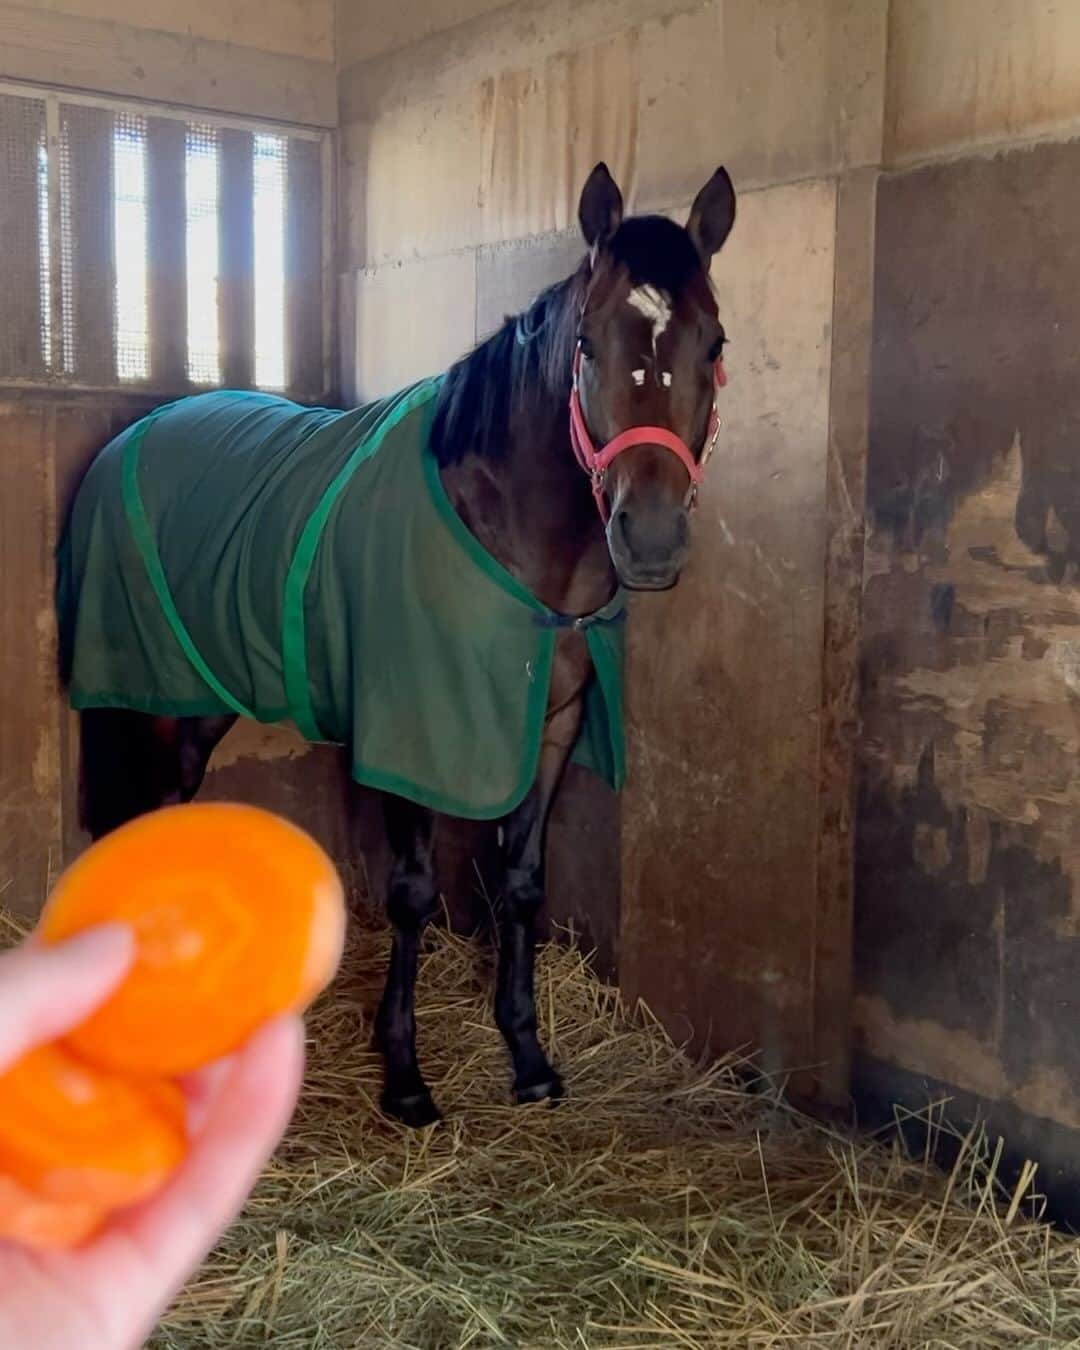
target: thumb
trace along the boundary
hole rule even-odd
[[[86,930],[57,945],[25,944],[0,957],[0,1072],[34,1047],[58,1037],[80,1023],[112,992],[129,968],[134,956],[134,935],[128,925],[111,923]]]

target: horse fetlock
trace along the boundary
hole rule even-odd
[[[544,891],[542,879],[535,871],[520,869],[507,869],[503,897],[503,906],[504,914],[508,920],[529,919],[540,909],[544,900]]]
[[[545,1061],[544,1068],[535,1074],[525,1075],[515,1078],[514,1087],[515,1101],[521,1105],[547,1100],[555,1104],[565,1096],[565,1087],[561,1076]]]

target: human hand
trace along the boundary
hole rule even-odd
[[[0,1240],[0,1350],[132,1350],[142,1344],[167,1305],[238,1211],[284,1131],[296,1103],[303,1069],[303,1030],[300,1018],[288,1015],[265,1026],[235,1055],[207,1068],[184,1083],[191,1139],[188,1157],[165,1187],[148,1201],[112,1216],[98,1236],[72,1251],[38,1251]],[[0,957],[0,1073],[27,1051],[70,1030],[98,1006],[121,980],[133,958],[133,936],[128,926],[108,923],[53,947],[29,943]]]

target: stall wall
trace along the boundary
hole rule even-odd
[[[739,223],[714,272],[731,341],[722,439],[696,521],[694,559],[677,593],[635,604],[630,627],[628,703],[631,778],[620,809],[584,777],[570,781],[557,809],[552,855],[555,910],[600,944],[630,996],[644,996],[676,1032],[713,1051],[763,1041],[770,1064],[818,1066],[814,1081],[845,1087],[850,957],[850,802],[874,175],[881,156],[887,4],[873,0],[711,0],[524,0],[341,72],[342,384],[349,395],[365,398],[440,369],[581,259],[575,212],[582,182],[598,159],[608,162],[632,208],[685,213],[694,194],[722,161],[740,189]],[[363,50],[362,19],[344,3],[337,18],[341,51]]]
[[[872,413],[868,474],[869,535],[865,583],[856,928],[858,1083],[864,1100],[881,1108],[947,1095],[960,1119],[982,1111],[1015,1152],[1036,1157],[1060,1205],[1080,1173],[1080,1067],[1077,1036],[1080,903],[1080,392],[1076,377],[1080,273],[1080,71],[1080,10],[1057,4],[923,0],[891,7],[886,142],[890,166],[878,189]]]

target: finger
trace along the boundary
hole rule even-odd
[[[201,1133],[210,1116],[223,1086],[228,1080],[235,1063],[235,1056],[228,1056],[184,1077],[180,1084],[185,1099],[187,1128],[191,1136]]]
[[[236,1056],[226,1080],[220,1085],[208,1119],[177,1176],[161,1193],[103,1235],[85,1255],[84,1273],[89,1288],[102,1289],[124,1268],[125,1318],[145,1334],[243,1205],[259,1173],[282,1136],[295,1106],[303,1072],[303,1025],[298,1017],[285,1017],[265,1026]]]
[[[56,945],[25,944],[0,957],[0,1071],[35,1046],[51,1040],[79,1024],[114,989],[128,969],[134,957],[134,935],[128,925],[109,923],[87,930]]]

